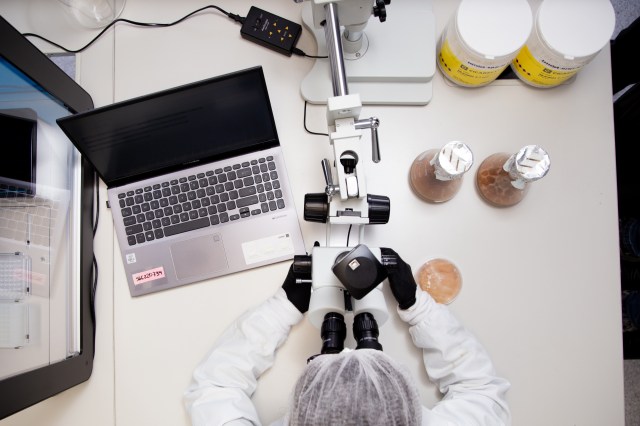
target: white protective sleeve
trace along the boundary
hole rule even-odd
[[[287,298],[284,290],[279,289],[276,294],[255,308],[245,313],[225,331],[205,358],[195,369],[192,382],[184,394],[184,403],[194,425],[260,425],[259,417],[250,398],[256,388],[258,377],[273,365],[276,349],[284,342],[293,326],[304,317]]]
[[[486,351],[469,331],[463,327],[446,306],[436,303],[427,292],[417,289],[415,305],[406,310],[397,309],[401,319],[410,325],[409,331],[415,345],[423,350],[423,359],[429,379],[438,386],[443,398],[432,410],[423,409],[423,425],[510,425],[510,414],[505,395],[510,386],[509,382],[497,376],[492,363]]]

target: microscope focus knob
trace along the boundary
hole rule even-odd
[[[314,222],[326,223],[329,210],[329,204],[328,195],[325,193],[305,193],[304,208],[304,220]]]
[[[389,197],[380,195],[368,194],[367,197],[367,201],[369,208],[368,210],[369,224],[384,224],[388,223],[390,216],[390,201]]]
[[[374,16],[379,18],[380,22],[385,22],[387,17],[386,8],[385,6],[389,4],[391,0],[376,0],[376,4],[373,9],[373,14]]]
[[[305,280],[310,280],[312,271],[312,259],[310,255],[295,255],[292,265],[293,272],[296,279]]]

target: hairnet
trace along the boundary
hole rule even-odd
[[[286,420],[292,425],[308,425],[312,426],[329,425],[421,425],[421,405],[416,386],[406,370],[381,351],[369,349],[360,349],[353,351],[318,356],[310,362],[296,384]]]

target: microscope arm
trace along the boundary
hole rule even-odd
[[[350,95],[348,88],[346,77],[340,31],[340,21],[338,15],[338,4],[333,2],[324,4],[325,16],[325,32],[328,54],[331,65],[331,73],[334,96],[327,101],[327,118],[329,127],[333,127],[335,131],[330,134],[331,142],[334,147],[335,164],[338,176],[337,186],[340,190],[341,199],[345,200],[353,198],[365,198],[367,195],[364,172],[361,160],[363,156],[359,154],[362,149],[361,145],[362,129],[371,129],[372,151],[372,158],[375,163],[380,161],[378,132],[379,122],[378,118],[359,119],[362,104],[358,95]],[[346,153],[355,160],[354,170],[340,170],[339,165]]]

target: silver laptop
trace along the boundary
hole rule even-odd
[[[289,259],[305,251],[262,69],[254,67],[59,119],[58,124],[86,159],[91,162],[107,186],[109,201],[131,295],[138,296]]]

